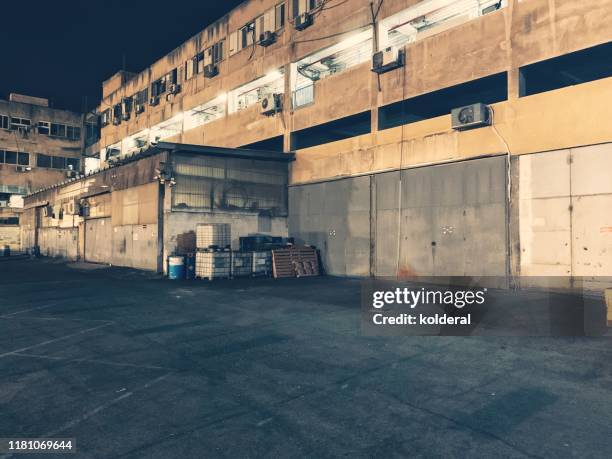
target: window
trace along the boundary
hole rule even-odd
[[[5,151],[5,156],[4,163],[7,164],[17,164],[17,156],[18,158],[17,152],[9,151]]]
[[[81,130],[79,127],[67,126],[67,135],[68,139],[73,140],[80,140],[81,136]]]
[[[612,42],[600,45],[525,66],[520,69],[520,96],[523,97],[606,78],[612,77],[612,64],[609,58],[612,48]]]
[[[52,156],[51,159],[51,167],[55,169],[66,169],[66,158],[57,156]]]
[[[284,76],[281,68],[265,76],[237,88],[229,93],[228,107],[229,113],[233,113],[257,104],[264,98],[272,94],[280,94],[284,93]]]
[[[51,136],[62,137],[66,137],[66,125],[54,123],[52,123],[51,126]]]
[[[222,96],[214,100],[193,108],[185,113],[184,124],[184,130],[186,131],[208,123],[225,116],[226,106],[225,100]]]
[[[166,92],[167,80],[166,81],[167,76],[165,75],[151,84],[151,93],[152,97],[156,97]]]
[[[9,129],[9,117],[4,115],[0,115],[0,128],[3,129]]]
[[[38,124],[38,132],[39,134],[48,135],[50,134],[50,124],[52,123],[45,121],[39,121]]]
[[[329,122],[291,133],[291,150],[306,148],[348,138],[365,134],[371,132],[371,112],[367,111]]]
[[[36,165],[40,167],[58,169],[69,169],[69,166],[72,166],[72,170],[79,170],[80,160],[79,158],[71,158],[56,156],[52,156],[39,153],[38,152]]]
[[[42,154],[38,153],[40,154],[37,154],[37,166],[40,167],[50,168],[51,166],[51,157],[47,155]]]
[[[277,30],[285,26],[285,3],[281,3],[275,7],[275,29]]]
[[[321,0],[293,0],[292,5],[292,9],[293,17],[295,17],[313,10],[317,8],[321,4]]]
[[[116,104],[115,104],[113,108],[113,121],[115,122],[119,122],[121,121],[122,111],[122,104],[120,103]]]
[[[203,72],[204,64],[204,52],[199,52],[193,59],[194,71],[197,73],[201,73]]]
[[[401,46],[432,35],[449,27],[453,27],[506,6],[508,0],[430,0],[420,2],[381,21],[379,26],[380,50],[390,46]]]
[[[139,105],[143,105],[147,103],[148,99],[148,88],[146,88],[136,93],[134,97],[135,104]]]
[[[214,44],[210,49],[211,59],[213,64],[217,64],[223,60],[224,56],[224,40]]]
[[[30,119],[22,118],[11,117],[11,121],[10,128],[12,130],[17,130],[20,128],[28,129],[31,125],[31,121]]]
[[[0,218],[0,225],[19,225],[19,217],[6,217],[4,218]]]
[[[243,49],[250,46],[254,43],[255,27],[255,22],[251,22],[240,29],[239,48]]]
[[[19,152],[18,155],[18,159],[17,161],[18,165],[22,165],[27,166],[29,165],[29,153],[23,152]]]

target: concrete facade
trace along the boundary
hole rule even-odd
[[[140,73],[119,73],[104,83],[101,112],[146,89],[166,75],[181,86],[177,94],[162,93],[155,106],[145,102],[142,113],[131,112],[128,120],[110,118],[102,130],[100,149],[118,156],[129,155],[139,143],[154,140],[158,134],[172,141],[232,147],[275,141],[285,153],[291,150],[296,136],[315,138],[315,128],[331,130],[333,122],[357,115],[370,124],[369,132],[297,149],[290,173],[289,235],[320,247],[327,272],[340,275],[467,274],[590,276],[610,275],[610,218],[605,184],[593,191],[592,175],[601,183],[612,183],[606,153],[587,153],[594,150],[605,152],[612,141],[612,128],[602,120],[611,118],[612,76],[608,68],[593,78],[579,79],[529,95],[526,68],[586,51],[588,66],[599,64],[588,60],[588,50],[611,43],[612,0],[539,0],[491,2],[474,0],[469,12],[453,10],[449,20],[440,19],[455,1],[394,0],[371,6],[369,1],[351,0],[335,5],[320,1],[313,11],[314,24],[301,32],[295,29],[294,9],[304,2],[247,1]],[[501,95],[492,97],[493,126],[463,132],[451,129],[450,109],[388,127],[384,123],[394,103],[444,95],[463,84],[479,85],[484,82],[502,82]],[[386,45],[399,18],[427,17],[434,10],[437,19],[400,46],[406,54],[406,66],[379,76],[371,71],[371,55],[344,61],[329,75],[312,82],[310,103],[296,104],[301,67],[330,52],[335,63],[349,51],[364,53],[356,42],[363,38],[373,53]],[[234,33],[263,14],[263,29],[271,27],[265,14],[278,4],[285,4],[286,21],[277,31],[276,43],[266,47],[254,44],[236,51]],[[271,116],[263,116],[258,103],[235,110],[241,94],[265,79],[262,91],[282,88],[283,110]],[[225,52],[217,64],[218,75],[210,78],[191,66],[192,58],[225,39]],[[559,188],[547,191],[547,160],[566,176],[553,151],[570,151],[575,170]],[[453,203],[435,200],[436,191],[466,200]],[[207,113],[205,121],[195,117],[199,109]],[[270,83],[273,78],[282,78],[282,84]],[[431,237],[446,230],[445,238]],[[444,208],[444,217],[432,210]]]
[[[35,97],[11,94],[8,100],[0,100],[0,238],[8,238],[8,232],[14,233],[14,228],[18,223],[11,228],[6,223],[6,219],[19,219],[23,205],[23,196],[34,191],[64,181],[71,167],[75,174],[80,171],[85,134],[83,116],[75,112],[50,108],[48,100]],[[13,236],[7,243],[15,250],[20,248],[19,242]]]

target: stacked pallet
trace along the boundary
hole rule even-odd
[[[289,247],[272,251],[273,269],[274,278],[295,277],[307,277],[320,275],[317,252],[314,248],[306,246],[302,247]]]
[[[223,223],[208,223],[206,224],[198,224],[196,228],[196,245],[198,250],[214,248],[220,248],[222,249],[231,247],[231,225]]]

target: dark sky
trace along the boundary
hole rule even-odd
[[[10,92],[14,92],[48,98],[54,107],[81,111],[85,95],[88,99],[88,109],[92,109],[101,96],[101,83],[122,67],[122,55],[126,55],[126,70],[140,71],[243,1],[241,0],[62,0],[2,0],[0,28],[0,99],[7,99]]]

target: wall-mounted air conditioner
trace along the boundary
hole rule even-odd
[[[53,218],[53,208],[49,205],[42,207],[42,213],[43,217],[49,218]]]
[[[149,105],[153,106],[157,106],[159,104],[160,100],[159,96],[152,96],[149,101]]]
[[[112,124],[115,125],[119,125],[121,122],[121,118],[117,117],[113,117]]]
[[[276,33],[272,31],[265,31],[259,35],[259,44],[264,47],[270,46],[271,45],[276,42]]]
[[[0,208],[4,208],[8,207],[8,201],[6,201],[2,200],[4,201],[0,201]]]
[[[313,24],[313,18],[312,14],[308,13],[303,13],[295,17],[295,19],[294,26],[296,30],[301,31],[309,27]]]
[[[136,104],[135,107],[135,112],[136,114],[140,114],[144,112],[145,110],[144,104]]]
[[[122,120],[124,121],[128,121],[130,118],[130,113],[123,113],[122,116]]]
[[[177,83],[174,83],[170,85],[169,89],[169,93],[173,95],[180,93],[181,89],[181,85]]]
[[[403,66],[405,65],[405,55],[404,50],[392,46],[378,52],[373,55],[372,64],[372,71],[379,74],[385,73]]]
[[[212,78],[218,75],[219,71],[218,67],[214,64],[207,64],[204,68],[204,76],[207,78]]]
[[[270,116],[282,111],[282,100],[283,94],[269,94],[262,99],[261,104],[261,112],[263,115]]]
[[[19,165],[15,167],[16,172],[18,172],[22,173],[31,171],[31,166]]]
[[[452,110],[451,114],[452,120],[452,128],[456,130],[464,130],[486,126],[490,126],[492,122],[491,111],[490,106],[480,103],[475,104],[458,108]]]

